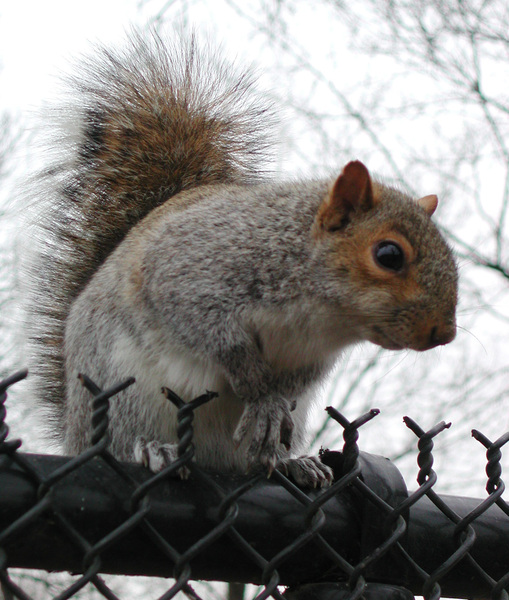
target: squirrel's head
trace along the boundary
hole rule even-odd
[[[451,250],[431,219],[439,201],[435,195],[425,196],[416,201],[397,190],[372,180],[366,167],[359,160],[347,164],[319,208],[313,228],[313,237],[326,248],[327,266],[337,276],[340,303],[352,310],[351,318],[360,337],[388,349],[404,349],[425,350],[451,342],[456,334],[457,270]]]

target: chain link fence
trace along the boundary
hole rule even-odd
[[[343,430],[344,446],[341,452],[322,451],[320,458],[334,470],[334,485],[324,490],[299,489],[278,470],[268,480],[264,472],[247,476],[206,472],[193,463],[193,413],[206,402],[214,400],[209,393],[187,404],[168,390],[167,397],[178,407],[179,459],[156,476],[141,466],[117,462],[108,451],[108,405],[111,397],[134,382],[130,379],[104,391],[84,375],[81,382],[92,393],[94,434],[91,448],[75,458],[20,453],[20,440],[9,440],[5,406],[8,388],[27,376],[24,370],[0,382],[0,584],[5,599],[31,597],[11,575],[14,568],[66,571],[80,574],[57,598],[70,598],[91,584],[106,599],[118,598],[99,574],[146,575],[168,577],[168,586],[161,599],[171,599],[181,592],[195,600],[200,598],[191,585],[194,579],[260,584],[262,589],[255,599],[302,600],[407,600],[418,594],[432,600],[443,597],[507,599],[509,581],[509,507],[502,498],[505,487],[501,477],[501,448],[509,439],[509,433],[493,442],[476,430],[472,435],[487,448],[487,496],[484,500],[435,494],[432,450],[434,438],[449,427],[443,421],[427,432],[408,417],[405,422],[415,435],[418,448],[418,489],[410,494],[400,473],[388,459],[358,451],[359,428],[379,414],[375,409],[351,422],[332,407],[326,410]],[[191,469],[190,479],[183,481],[176,476],[182,465]]]

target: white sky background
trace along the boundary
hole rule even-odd
[[[56,78],[60,71],[68,67],[68,61],[77,54],[87,50],[90,40],[98,39],[112,42],[121,35],[124,27],[136,18],[138,13],[135,0],[90,0],[83,2],[52,0],[41,2],[34,0],[18,0],[14,2],[4,0],[0,5],[0,56],[4,67],[0,73],[2,105],[15,111],[30,108],[51,96],[55,89]]]
[[[0,3],[0,64],[3,68],[0,74],[0,105],[15,110],[22,110],[36,106],[42,101],[48,100],[55,92],[59,73],[66,71],[80,53],[89,51],[92,42],[111,43],[122,40],[124,33],[132,25],[143,25],[151,22],[165,4],[174,4],[161,0],[146,2],[141,6],[139,0],[90,0],[86,2],[59,0],[49,0],[42,2],[35,0],[19,0],[15,2],[4,0]],[[175,23],[176,27],[190,19],[199,31],[212,36],[217,35],[233,54],[249,56],[250,48],[246,43],[246,28],[239,27],[237,19],[235,28],[230,27],[227,20],[218,18],[218,7],[228,18],[228,12],[221,1],[209,2],[210,14],[203,7],[194,11],[191,3],[189,9],[179,12]],[[260,58],[257,51],[252,58]]]
[[[7,108],[31,126],[38,122],[33,110],[54,98],[59,86],[59,73],[68,70],[75,57],[83,52],[88,52],[92,41],[111,43],[121,39],[131,23],[143,24],[166,4],[161,0],[149,2],[142,8],[137,0],[91,0],[84,2],[58,0],[0,0],[0,108]],[[339,88],[345,81],[361,97],[362,89],[354,89],[362,71],[379,75],[393,58],[372,59],[352,54],[346,46],[348,40],[323,11],[323,6],[300,2],[298,18],[304,34],[313,38],[313,49],[322,65],[329,61]],[[193,11],[193,1],[189,12],[180,13],[180,18],[195,24],[200,33],[205,32],[221,41],[232,55],[238,55],[240,62],[250,61],[263,66],[264,52],[271,53],[260,36],[249,37],[249,26],[237,18],[232,20],[232,13],[223,2],[212,0],[206,5],[199,3],[199,9]],[[270,55],[272,69],[262,81],[268,88],[280,86],[278,71],[283,72],[288,94],[295,95],[296,103],[313,100],[308,74],[287,64],[285,56]],[[314,158],[315,163],[309,165],[308,131],[301,136],[292,121],[286,121],[281,130],[282,137],[293,135],[300,145],[289,164],[285,162],[283,150],[280,167],[285,173],[311,170],[322,157]],[[407,119],[395,124],[385,139],[386,146],[391,147],[391,137],[400,143],[403,138],[410,145],[418,142],[433,149],[434,131],[424,131],[420,120]],[[392,424],[398,431],[393,439],[388,437],[384,448],[382,439],[361,438],[361,447],[369,451],[374,444],[377,451],[392,455],[391,443],[408,435],[401,425],[401,416],[408,410],[405,404]],[[382,173],[388,173],[383,156],[372,149],[369,141],[364,138],[358,141],[359,154],[355,157],[366,161],[371,168]],[[486,349],[482,360],[489,362],[499,359],[505,347],[500,340],[492,345],[483,326],[474,326],[472,332]],[[435,351],[430,360],[431,371],[429,377],[437,379],[443,369],[454,364],[454,349],[453,345]],[[410,94],[419,86],[421,74],[415,73],[411,81],[396,77],[381,89],[381,93]],[[403,372],[407,377],[425,367],[416,353],[403,354],[400,360]],[[375,350],[365,347],[359,352],[348,358],[351,369],[361,369]],[[41,160],[29,137],[20,150],[22,163]],[[420,86],[419,100],[431,102],[439,96],[439,87]],[[509,426],[508,419],[503,415],[492,431],[482,430],[496,438]],[[340,109],[332,126],[337,128],[338,149],[341,147],[342,115]],[[389,381],[402,375],[391,364],[381,377]],[[433,403],[433,391],[423,390],[418,396],[421,403]],[[453,418],[455,410],[461,412],[460,402],[462,391],[458,389],[457,406],[439,418]],[[459,202],[439,209],[444,214],[451,210],[460,212],[464,209]],[[483,453],[472,444],[478,457],[477,468],[482,477]],[[428,181],[422,195],[435,192],[433,181]],[[332,55],[346,57],[332,68]],[[325,106],[334,114],[333,100],[327,100]],[[326,160],[331,167],[334,149],[328,152]],[[444,126],[454,129],[457,123],[450,119]],[[448,167],[446,160],[453,160],[454,156],[445,156],[443,166]],[[33,450],[35,446],[28,439],[26,447]],[[411,416],[417,417],[420,410],[418,406]],[[477,356],[472,353],[472,363],[477,362]],[[327,47],[331,40],[335,41],[333,47]],[[470,426],[479,426],[474,419]],[[224,10],[224,18],[217,15]],[[465,484],[459,479],[458,486]],[[390,386],[385,393],[390,395]]]
[[[133,23],[143,24],[166,3],[162,0],[153,0],[140,8],[138,0],[0,0],[0,109],[8,109],[31,127],[37,123],[36,109],[56,96],[60,73],[68,70],[76,56],[89,50],[92,41],[112,43],[123,38],[124,31]],[[422,370],[429,369],[427,377],[436,381],[444,370],[469,369],[484,361],[488,364],[503,360],[507,347],[507,329],[499,328],[497,339],[488,330],[494,323],[479,320],[470,325],[468,317],[477,307],[466,307],[461,322],[473,335],[460,331],[457,343],[464,343],[466,335],[473,348],[469,363],[457,365],[454,345],[433,351],[427,364],[416,353],[401,353],[399,370],[387,359],[388,369],[379,376],[388,382],[402,376],[419,380]],[[375,61],[353,54],[346,49],[347,38],[333,31],[337,24],[328,20],[312,2],[300,2],[302,32],[313,37],[313,49],[327,62],[330,52],[345,56],[346,60],[334,66],[336,82],[349,81],[354,88],[362,70],[381,73],[392,57]],[[239,56],[240,62],[249,61],[262,65],[265,50],[262,37],[249,38],[249,26],[238,19],[228,21],[232,14],[220,0],[210,0],[208,8],[200,2],[199,10],[184,12],[180,16],[221,41],[230,53]],[[417,418],[424,408],[432,415],[433,388],[415,391],[415,411],[404,398],[397,415],[386,421],[386,431],[378,429],[376,436],[369,437],[369,424],[361,435],[361,449],[392,455],[409,435],[400,422],[404,413]],[[484,451],[471,440],[467,453],[456,457],[464,469],[453,482],[453,492],[483,496]],[[422,426],[430,426],[442,419],[466,418],[470,427],[478,427],[494,439],[509,428],[507,405],[500,404],[500,422],[478,425],[478,415],[465,416],[461,402],[464,390],[458,389],[449,409],[438,408],[435,422],[431,416]],[[309,78],[305,73],[289,69],[284,56],[269,55],[273,68],[263,83],[269,88],[279,86],[278,69],[284,73],[290,96],[297,89],[296,102],[305,99]],[[293,123],[287,121],[281,131],[283,138],[287,135],[300,142],[300,149],[293,153],[293,163],[287,164],[284,149],[278,166],[287,173],[314,167],[321,157],[314,157],[315,164],[308,165],[307,137],[299,138]],[[406,119],[390,132],[395,140],[407,139],[408,145],[419,142],[434,151],[435,131],[424,131],[420,121]],[[382,173],[388,172],[382,155],[369,149],[369,139],[359,141],[360,158]],[[419,83],[419,73],[413,81],[396,79],[380,91],[410,95]],[[361,370],[376,350],[365,346],[347,358],[351,370]],[[21,168],[32,161],[41,161],[29,135],[20,150]],[[457,198],[450,204],[438,210],[453,217],[465,210]],[[33,451],[41,449],[40,440],[31,434],[26,437],[23,423],[24,448]],[[420,99],[431,103],[439,92],[437,88],[420,87]],[[507,296],[503,296],[499,306],[495,295],[492,303],[495,309],[507,310]],[[492,85],[506,85],[508,79],[492,73]],[[437,450],[435,463],[440,479],[442,455]],[[341,141],[341,112],[337,114],[338,148]],[[444,126],[454,130],[458,123],[451,118]],[[448,160],[453,161],[455,156],[444,156],[444,169],[449,168]],[[433,181],[422,193],[434,193]],[[468,481],[468,471],[476,474],[475,481]],[[390,399],[391,385],[385,389],[386,400]],[[384,396],[374,405],[383,409]],[[415,478],[416,468],[413,463],[409,471]],[[326,160],[330,162],[335,151],[329,151]],[[13,407],[8,405],[9,416],[15,414]],[[218,10],[224,10],[224,18],[218,18]],[[462,437],[468,436],[468,427],[464,427]],[[12,426],[13,436],[21,434]],[[412,480],[407,478],[408,487],[413,488]],[[334,38],[334,48],[326,47]],[[465,114],[458,114],[458,122],[464,118]],[[309,89],[310,105],[314,101]],[[385,145],[392,146],[387,136]],[[363,398],[363,390],[356,396]],[[356,91],[362,97],[362,88]]]

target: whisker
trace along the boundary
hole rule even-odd
[[[481,341],[473,332],[466,328],[459,325],[457,325],[457,328],[465,332],[474,338],[479,344],[484,351],[487,356],[488,354],[487,349]]]

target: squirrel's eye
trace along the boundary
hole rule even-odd
[[[403,251],[399,245],[392,241],[382,241],[374,248],[374,257],[377,264],[386,269],[393,271],[399,271],[403,268],[405,261],[405,256]]]

